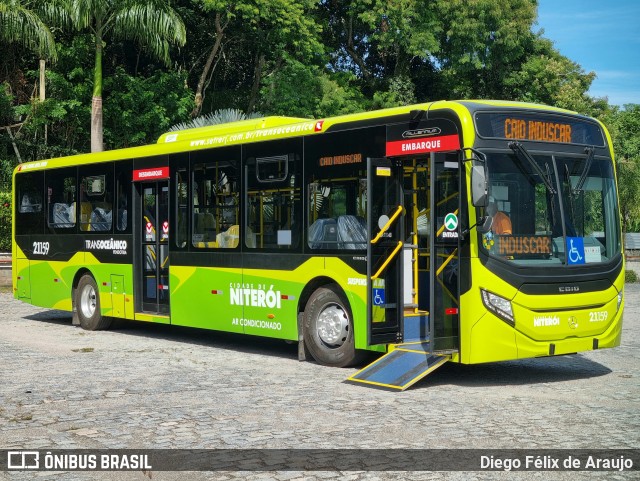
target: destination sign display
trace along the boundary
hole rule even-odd
[[[476,129],[479,136],[485,138],[560,143],[571,143],[598,146],[604,146],[605,142],[602,129],[595,123],[566,116],[542,113],[538,114],[534,113],[515,112],[511,113],[477,112],[475,116]]]
[[[551,254],[552,241],[551,237],[535,235],[531,236],[510,236],[495,236],[495,246],[492,246],[492,251],[501,256],[547,256]]]

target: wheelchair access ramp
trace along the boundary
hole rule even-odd
[[[428,341],[397,344],[394,349],[348,378],[345,382],[394,391],[403,391],[413,385],[449,360],[451,356],[447,354],[437,354],[430,352],[430,345]]]

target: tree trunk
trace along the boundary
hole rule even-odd
[[[91,117],[91,152],[99,152],[103,151],[103,125],[102,92],[102,55],[103,51],[102,36],[100,26],[96,26],[96,48],[94,72],[94,80]]]
[[[256,59],[256,63],[254,71],[254,80],[247,108],[247,115],[254,111],[258,96],[260,88],[262,73],[264,67],[265,61],[265,54],[259,54]]]
[[[216,13],[215,23],[216,35],[216,39],[201,73],[196,90],[194,102],[195,102],[195,106],[191,113],[191,118],[197,117],[201,111],[204,98],[204,87],[215,59],[221,46],[224,34],[224,31],[228,23],[228,21],[222,26],[220,22],[221,18],[220,13]]]
[[[46,98],[46,85],[45,78],[46,60],[40,58],[39,65],[40,69],[39,70],[39,98],[40,102],[44,102]],[[46,123],[44,126],[44,144],[47,145],[48,141],[48,126]]]
[[[22,162],[21,155],[12,132],[11,130],[11,126],[7,126],[5,127],[10,139],[16,156],[19,164],[23,163]]]
[[[344,48],[355,63],[360,69],[362,75],[365,80],[368,81],[370,80],[372,76],[371,72],[367,68],[364,59],[358,54],[355,48],[353,36],[353,18],[351,15],[348,21],[348,25],[345,26],[347,38],[347,44]]]

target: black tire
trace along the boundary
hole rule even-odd
[[[334,283],[317,289],[311,296],[307,302],[303,316],[304,340],[305,345],[312,356],[318,363],[329,366],[338,367],[346,367],[358,362],[359,358],[354,343],[353,320],[349,304],[340,289]]]
[[[97,330],[104,330],[110,327],[112,319],[101,315],[99,292],[94,278],[90,274],[86,274],[81,277],[75,292],[75,306],[80,324],[83,329],[92,331]]]

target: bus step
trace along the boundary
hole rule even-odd
[[[345,382],[393,391],[403,391],[418,382],[450,359],[451,355],[441,355],[430,352],[428,342],[420,342],[416,343],[406,343],[395,345],[394,350],[388,353],[348,378]]]
[[[415,313],[405,313],[404,317],[403,342],[421,341],[426,341],[429,336],[429,317],[427,312],[422,311]]]

